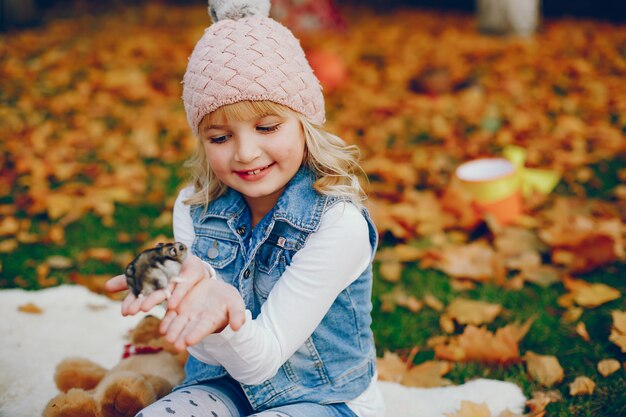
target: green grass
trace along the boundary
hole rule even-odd
[[[442,333],[439,326],[440,313],[425,307],[416,314],[400,307],[389,313],[382,312],[380,297],[398,286],[419,298],[431,293],[446,305],[459,296],[501,304],[505,310],[488,328],[492,330],[512,322],[535,318],[530,329],[520,345],[521,352],[533,351],[540,354],[557,356],[565,372],[565,380],[555,387],[563,395],[563,401],[548,405],[548,416],[564,417],[577,416],[610,417],[626,416],[626,373],[623,369],[606,378],[597,373],[596,366],[601,359],[615,358],[624,364],[626,357],[608,338],[612,321],[610,316],[612,309],[626,310],[625,296],[594,309],[586,309],[581,319],[586,325],[592,341],[587,342],[575,333],[575,324],[564,323],[560,318],[564,311],[555,301],[566,291],[560,283],[546,288],[527,283],[520,291],[507,290],[493,284],[479,284],[473,290],[457,291],[451,287],[449,278],[441,271],[420,269],[416,264],[406,264],[400,283],[389,283],[379,277],[376,262],[373,294],[373,326],[378,354],[388,351],[406,353],[416,346],[422,347],[413,360],[417,363],[434,358],[434,352],[426,346],[427,339]],[[66,227],[64,244],[21,244],[14,253],[1,253],[0,288],[23,287],[31,290],[42,288],[36,273],[37,266],[53,255],[61,255],[76,260],[89,248],[103,247],[112,249],[116,253],[134,253],[146,242],[160,235],[171,236],[170,225],[155,227],[154,221],[164,211],[170,209],[163,203],[132,206],[117,205],[113,225],[105,226],[99,217],[90,214]],[[493,378],[515,382],[520,385],[529,397],[533,391],[544,389],[529,377],[522,362],[509,365],[489,365],[474,363],[457,363],[445,377],[457,384],[478,377]],[[54,284],[71,283],[76,274],[114,275],[121,273],[123,267],[120,263],[86,260],[77,261],[72,268],[50,271]],[[626,263],[615,263],[579,278],[592,282],[602,282],[615,288],[626,294]],[[594,395],[574,397],[569,395],[569,383],[582,374],[592,378],[597,384]],[[171,169],[171,177],[163,186],[168,197],[174,196],[180,176],[178,171]],[[392,245],[394,241],[384,236],[381,247]],[[129,241],[120,242],[120,232],[131,236]],[[608,164],[611,175],[622,165]],[[33,219],[33,232],[39,227],[38,219]],[[606,197],[606,193],[595,191],[595,196]],[[614,180],[603,184],[615,186]],[[429,245],[426,240],[415,244]]]

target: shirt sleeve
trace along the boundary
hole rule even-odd
[[[367,222],[356,206],[348,203],[340,203],[331,208],[323,215],[318,231],[310,235],[304,247],[295,254],[292,261],[271,291],[256,320],[251,320],[250,312],[246,311],[247,321],[236,333],[228,327],[220,333],[208,336],[200,343],[189,348],[190,354],[202,361],[212,364],[219,363],[238,381],[245,384],[258,384],[274,376],[282,364],[299,348],[318,326],[341,291],[358,278],[371,262],[372,251],[369,242],[369,232]]]
[[[193,221],[190,212],[190,206],[182,202],[193,194],[193,186],[189,186],[182,189],[179,193],[175,202],[173,210],[173,232],[175,241],[183,243],[190,248],[194,242],[195,236],[193,225]]]

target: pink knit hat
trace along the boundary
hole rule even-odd
[[[314,74],[299,43],[290,30],[267,16],[269,12],[269,0],[211,0],[208,10],[214,21],[196,45],[188,63],[183,83],[183,99],[188,121],[193,132],[198,135],[199,123],[205,115],[224,105],[246,100],[254,101],[267,100],[281,104],[305,115],[314,123],[321,124],[325,122],[324,100],[320,83]]]

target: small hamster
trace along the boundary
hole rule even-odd
[[[188,250],[186,245],[179,242],[173,243],[159,243],[156,247],[147,249],[136,256],[134,260],[130,262],[125,271],[126,280],[129,288],[136,297],[146,296],[162,288],[165,292],[168,299],[171,295],[167,289],[169,283],[173,280],[176,282],[180,280],[178,276],[182,268],[182,264],[187,255]]]

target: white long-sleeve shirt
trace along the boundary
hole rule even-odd
[[[310,235],[304,247],[297,252],[281,277],[274,286],[256,319],[252,320],[250,311],[246,311],[246,323],[236,332],[228,327],[219,333],[207,336],[202,342],[188,349],[193,356],[206,363],[222,365],[234,379],[246,384],[258,384],[272,377],[313,332],[322,320],[340,292],[358,278],[371,262],[371,248],[369,244],[367,223],[355,205],[339,203],[322,215],[318,232]],[[175,203],[173,219],[175,239],[191,247],[195,234],[189,206],[182,202],[194,192],[191,186],[181,191]],[[356,398],[346,403],[359,417],[384,417],[384,405],[375,377],[366,391]]]

